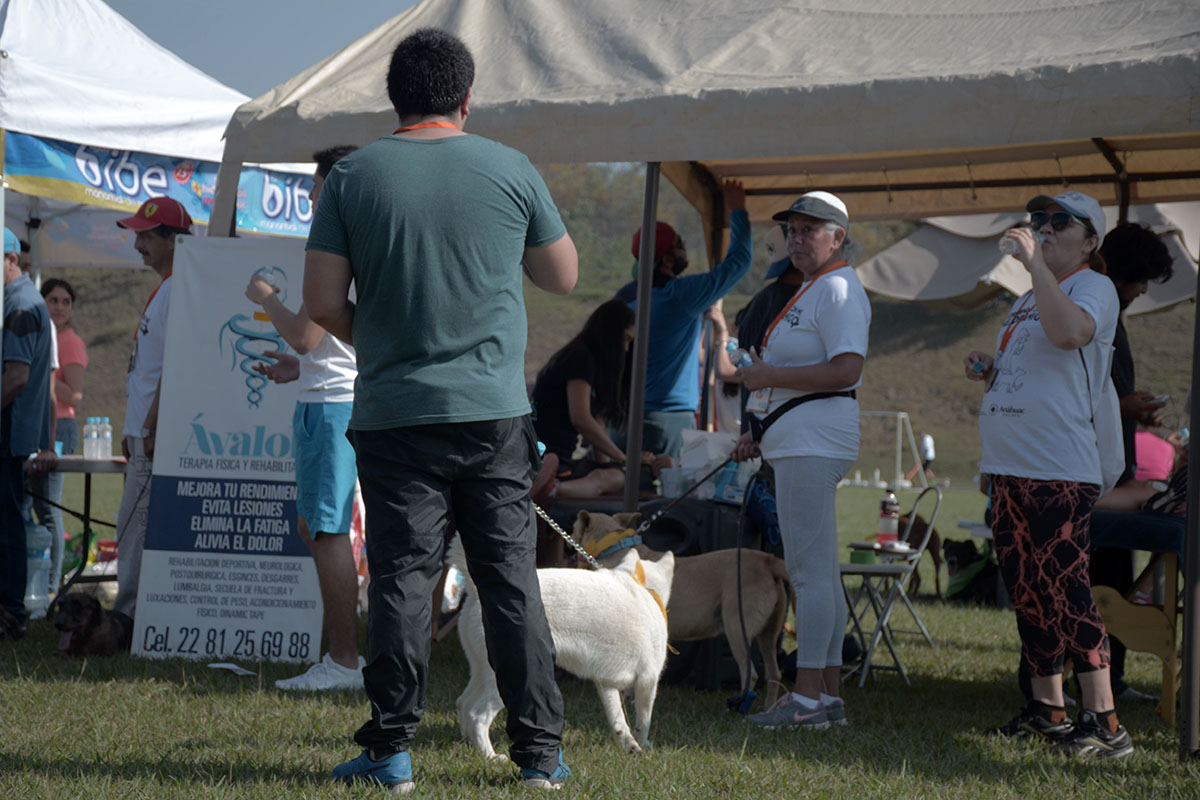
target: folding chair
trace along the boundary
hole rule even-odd
[[[930,533],[934,527],[942,499],[941,489],[930,486],[918,496],[907,516],[908,521],[895,547],[881,546],[875,551],[882,562],[873,564],[841,563],[840,568],[843,590],[848,609],[851,628],[866,645],[862,660],[848,674],[861,670],[859,686],[864,686],[872,665],[872,658],[881,640],[886,645],[892,657],[893,665],[875,665],[875,669],[896,670],[907,684],[912,684],[894,646],[894,631],[890,623],[897,601],[903,601],[918,626],[919,631],[901,631],[922,634],[931,647],[934,642],[908,596],[906,589],[932,536],[927,534],[916,548],[907,545],[924,498],[932,493],[934,505],[932,511],[925,520]],[[867,621],[868,611],[873,613],[875,624],[869,638],[864,635],[863,626]],[[861,584],[853,595],[846,583],[847,576],[861,577]]]

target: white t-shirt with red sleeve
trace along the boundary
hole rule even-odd
[[[1086,267],[1068,276],[1059,285],[1073,302],[1091,316],[1097,326],[1091,342],[1079,349],[1065,350],[1052,345],[1042,328],[1040,314],[1031,291],[1017,300],[997,336],[996,378],[983,396],[979,417],[983,472],[1042,480],[1064,480],[1101,485],[1100,453],[1093,423],[1093,411],[1109,378],[1119,303],[1112,280]]]
[[[780,366],[805,366],[826,363],[842,353],[867,354],[871,309],[868,298],[853,268],[848,265],[823,274],[799,288],[798,297],[773,326],[766,338],[763,360],[768,364]],[[760,446],[766,459],[800,456],[817,456],[852,460],[857,458],[859,445],[859,408],[857,400],[846,396],[809,401],[788,411],[766,431]],[[764,418],[785,402],[809,392],[773,388]],[[861,380],[838,390],[850,390],[861,386]]]

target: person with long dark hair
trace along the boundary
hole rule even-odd
[[[619,491],[624,482],[624,453],[609,436],[606,426],[619,428],[625,420],[627,401],[626,363],[629,346],[633,339],[635,317],[632,309],[621,300],[610,300],[599,306],[589,317],[580,332],[550,358],[538,375],[533,392],[534,426],[539,439],[560,461],[558,495],[565,497],[591,497]]]
[[[79,445],[80,433],[76,420],[76,410],[82,402],[85,371],[88,365],[88,356],[85,344],[71,324],[76,294],[71,284],[60,278],[50,278],[42,284],[41,293],[57,332],[59,367],[54,373],[52,388],[56,409],[56,441],[62,442],[62,455],[73,454]],[[35,497],[34,508],[39,520],[51,532],[51,566],[49,576],[49,591],[56,595],[61,581],[64,544],[64,529],[62,515],[56,504],[61,504],[65,473],[55,471],[31,477],[30,482]],[[48,504],[39,498],[49,499]]]

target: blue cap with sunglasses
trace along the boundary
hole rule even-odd
[[[1091,227],[1091,233],[1103,237],[1106,230],[1106,218],[1098,202],[1093,198],[1080,192],[1070,191],[1053,197],[1042,195],[1036,196],[1027,203],[1026,210],[1032,213],[1044,211],[1049,205],[1056,204],[1071,216]],[[1050,221],[1055,230],[1062,230],[1066,223],[1059,225],[1051,217]]]

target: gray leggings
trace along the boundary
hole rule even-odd
[[[842,645],[848,615],[841,586],[836,523],[836,491],[838,483],[850,468],[854,461],[813,456],[799,456],[773,459],[778,510],[786,563],[796,596],[797,667],[817,669],[842,665]]]

